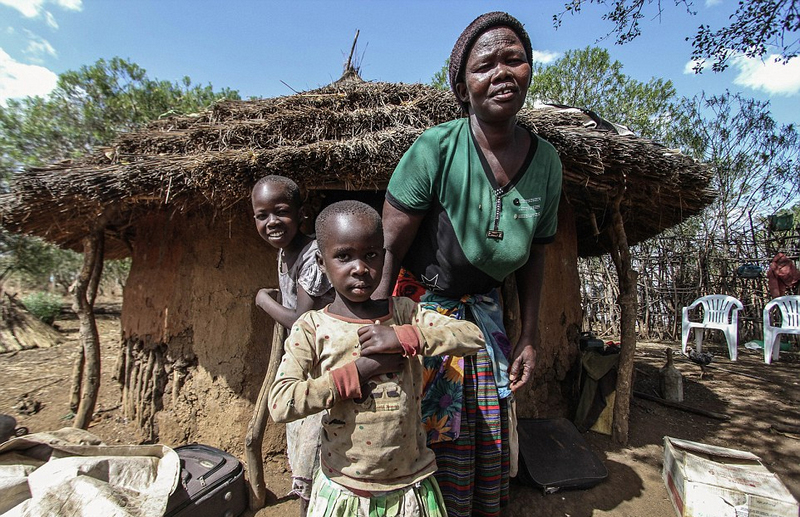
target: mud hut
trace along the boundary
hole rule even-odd
[[[102,236],[104,258],[132,257],[132,266],[124,293],[119,371],[125,409],[154,438],[166,443],[201,441],[239,452],[267,367],[272,323],[252,302],[258,287],[276,286],[275,254],[254,232],[248,196],[250,187],[264,174],[280,174],[295,179],[315,206],[351,196],[379,205],[388,179],[402,154],[425,128],[461,115],[450,93],[419,85],[372,83],[353,80],[294,95],[260,100],[219,102],[203,113],[162,119],[138,131],[120,136],[112,147],[101,149],[86,159],[31,169],[16,179],[11,192],[0,199],[2,223],[8,230],[36,235],[65,248],[84,250],[84,237],[93,233]],[[534,109],[523,112],[519,120],[555,145],[562,158],[565,176],[557,240],[549,249],[540,328],[542,347],[533,384],[518,398],[521,416],[564,416],[574,395],[577,345],[581,315],[577,258],[606,253],[613,245],[609,232],[615,199],[625,226],[628,245],[640,242],[700,211],[711,199],[706,168],[687,157],[648,140],[625,135],[578,110]],[[266,433],[265,454],[283,450],[283,428],[270,423]]]

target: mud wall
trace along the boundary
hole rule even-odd
[[[578,340],[582,318],[580,284],[577,268],[577,241],[573,208],[563,196],[559,207],[558,228],[555,242],[547,245],[545,275],[539,317],[539,347],[533,381],[527,386],[515,392],[519,417],[548,418],[563,416],[570,419],[577,396],[576,392],[578,365]]]
[[[123,400],[127,416],[138,421],[148,438],[172,445],[195,441],[214,445],[243,456],[245,433],[266,371],[273,323],[253,302],[258,287],[276,287],[277,281],[275,251],[259,239],[247,210],[243,207],[226,218],[200,214],[154,214],[137,226],[131,270],[124,293],[122,324],[124,349]],[[547,246],[546,273],[540,315],[540,350],[532,384],[517,393],[519,416],[545,417],[568,416],[575,393],[578,333],[581,315],[575,228],[572,207],[562,200],[556,241]],[[282,453],[285,445],[284,426],[268,422],[263,449],[265,455]]]
[[[239,454],[243,451],[244,438],[267,366],[272,332],[272,321],[252,302],[259,287],[277,287],[276,252],[258,237],[249,214],[243,209],[234,211],[227,217],[162,213],[154,214],[137,226],[130,274],[125,288],[122,315],[122,329],[125,354],[123,400],[127,415],[137,420],[150,438],[169,444],[192,442],[208,443]],[[279,452],[283,449],[283,427],[272,424],[265,433],[264,454]]]

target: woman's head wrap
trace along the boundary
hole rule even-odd
[[[521,22],[506,12],[489,12],[478,17],[462,32],[452,50],[449,63],[449,74],[450,86],[462,108],[466,111],[468,104],[461,101],[456,90],[456,82],[463,81],[464,73],[463,71],[473,44],[484,32],[497,27],[507,27],[514,31],[522,43],[526,53],[528,63],[532,66],[532,48],[530,39]]]

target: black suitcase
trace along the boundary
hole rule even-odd
[[[244,468],[238,459],[224,451],[207,445],[194,444],[176,447],[181,466],[180,481],[174,492],[170,495],[164,517],[238,517],[248,508],[248,496],[244,478]]]
[[[600,459],[589,449],[588,445],[573,423],[564,418],[550,419],[536,419],[520,418],[517,425],[519,441],[519,457],[518,480],[525,484],[541,488],[546,495],[565,488],[589,488],[597,484],[607,477],[608,471]]]

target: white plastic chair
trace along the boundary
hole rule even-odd
[[[769,302],[765,307],[763,313],[764,343],[764,357],[765,363],[769,364],[774,360],[778,360],[780,349],[780,340],[779,336],[782,334],[789,334],[800,335],[800,296],[794,295],[792,296],[784,296],[776,298]],[[770,312],[774,307],[778,307],[781,315],[781,322],[779,326],[773,326],[771,323]]]
[[[731,361],[737,361],[738,319],[738,311],[743,309],[742,303],[736,298],[725,295],[707,295],[697,299],[689,306],[683,308],[682,325],[682,353],[686,355],[687,346],[690,330],[694,329],[696,348],[697,352],[701,352],[704,330],[709,329],[721,330],[725,336]],[[689,312],[700,305],[702,305],[703,313],[703,320],[699,322],[689,321]]]

